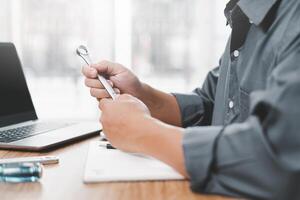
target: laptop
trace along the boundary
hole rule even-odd
[[[17,52],[13,43],[0,43],[0,149],[7,149],[24,150],[37,151],[46,150],[68,142],[84,138],[98,134],[101,129],[101,125],[96,122],[82,122],[78,123],[74,122],[54,121],[40,121],[37,116],[31,97]]]

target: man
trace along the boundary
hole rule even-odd
[[[99,106],[102,111],[101,121],[105,134],[113,146],[125,151],[143,153],[164,161],[190,180],[192,190],[196,192],[221,194],[239,197],[266,199],[300,199],[300,193],[298,189],[300,183],[300,30],[300,0],[232,0],[226,6],[225,13],[228,23],[232,29],[232,33],[218,67],[209,73],[202,87],[196,89],[190,94],[168,94],[155,89],[142,82],[130,71],[120,64],[104,61],[94,65],[92,69],[84,66],[83,73],[87,78],[86,85],[91,88],[91,95],[95,97],[100,101]],[[111,83],[121,95],[114,101],[107,99],[108,95],[96,78],[97,73],[108,75]]]

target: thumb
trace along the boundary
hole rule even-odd
[[[117,73],[117,65],[116,65],[113,63],[109,61],[103,60],[105,61],[98,62],[100,63],[92,64],[91,67],[96,69],[100,75],[101,74],[102,74],[110,76],[118,74]]]

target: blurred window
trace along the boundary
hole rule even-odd
[[[35,105],[42,118],[93,118],[98,117],[97,102],[89,96],[89,91],[83,86],[83,79],[80,73],[82,63],[76,56],[74,51],[79,44],[84,44],[88,45],[95,61],[106,59],[116,61],[125,65],[133,70],[141,79],[154,86],[166,91],[189,91],[194,87],[201,85],[208,71],[217,64],[218,60],[222,53],[229,31],[225,26],[225,20],[222,14],[226,1],[208,0],[201,1],[197,0],[89,0],[82,1],[77,0],[0,0],[0,41],[10,41],[15,43],[21,58]]]

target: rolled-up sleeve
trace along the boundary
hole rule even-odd
[[[185,157],[185,164],[189,174],[191,178],[192,183],[191,185],[194,191],[199,189],[197,188],[203,188],[203,187],[210,172],[210,166],[212,162],[213,156],[214,151],[218,135],[221,133],[222,127],[207,127],[209,126],[200,128],[194,127],[185,129],[185,135],[183,140],[183,144]]]
[[[176,99],[180,109],[181,113],[182,125],[183,127],[198,126],[210,125],[211,123],[214,104],[215,95],[219,74],[219,67],[216,68],[209,72],[203,84],[202,88],[196,88],[192,93],[188,94],[173,93]]]
[[[279,59],[280,61],[273,70],[269,78],[267,88],[262,91],[256,91],[251,94],[251,114],[247,120],[241,123],[232,124],[225,127],[212,126],[208,127],[197,127],[187,128],[184,135],[183,144],[186,168],[190,176],[191,187],[194,192],[210,193],[258,199],[300,199],[300,193],[298,187],[300,184],[300,136],[299,132],[300,128],[300,48],[299,48]]]

